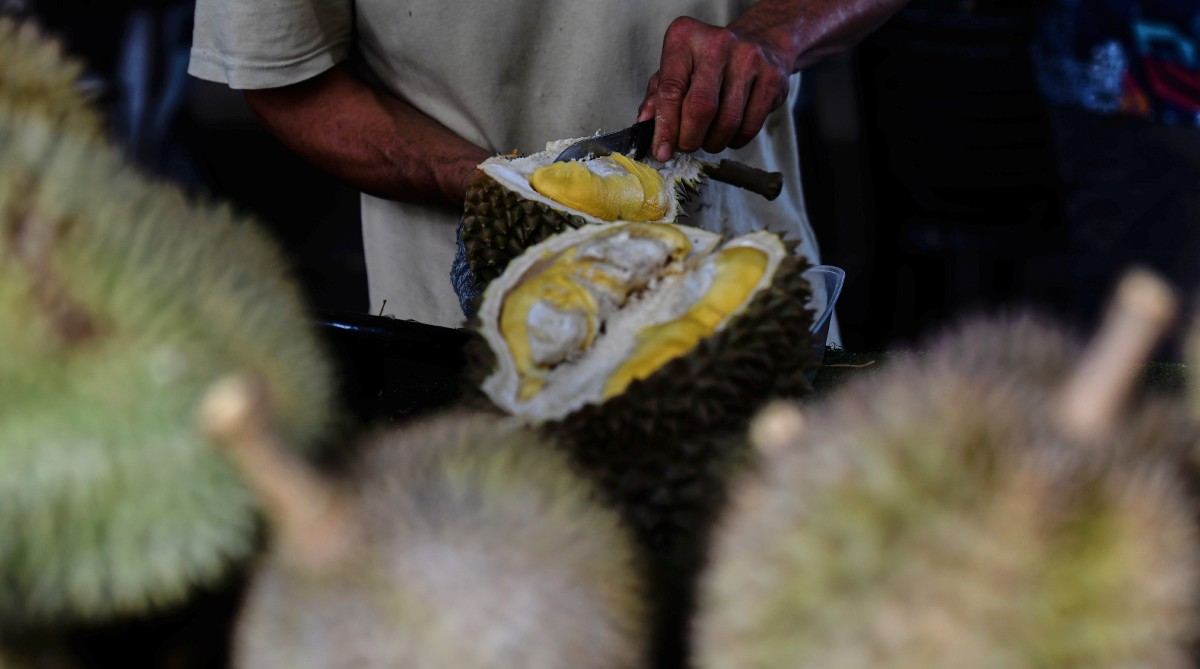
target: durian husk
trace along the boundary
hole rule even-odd
[[[0,627],[12,630],[133,615],[180,603],[199,587],[215,585],[253,552],[258,535],[254,501],[230,466],[195,428],[194,411],[203,389],[221,374],[243,369],[265,377],[279,410],[279,428],[304,450],[314,450],[331,426],[333,370],[304,311],[302,297],[281,252],[253,220],[236,216],[226,207],[191,201],[173,185],[152,182],[135,170],[105,141],[66,129],[59,118],[42,118],[38,107],[9,107],[0,97],[0,351],[0,562]]]
[[[1195,500],[1188,492],[1177,460],[1152,442],[1164,433],[1161,408],[1149,406],[1100,439],[1081,444],[1059,432],[1050,401],[1063,379],[1044,376],[1027,363],[1046,359],[1066,338],[1051,332],[1046,340],[1025,340],[1032,353],[1024,357],[1012,332],[1039,333],[1027,323],[1011,330],[976,323],[962,331],[999,346],[995,361],[970,338],[943,339],[937,352],[893,358],[885,371],[849,382],[830,397],[802,409],[781,428],[755,430],[759,434],[784,434],[764,448],[752,474],[740,479],[718,525],[696,619],[697,665],[700,669],[802,667],[1187,667],[1187,647],[1195,640],[1198,542],[1193,515]]]
[[[586,225],[606,222],[582,212],[572,210],[537,193],[526,183],[523,189],[506,186],[498,175],[511,172],[530,171],[525,165],[548,165],[564,149],[582,138],[550,141],[544,151],[524,156],[497,156],[486,161],[477,168],[468,189],[464,205],[462,238],[469,267],[479,286],[484,288],[504,271],[510,261],[531,247],[561,232]],[[694,191],[700,178],[701,163],[687,154],[679,154],[665,164],[652,161],[648,163],[669,174],[666,188],[675,195],[665,216],[652,222],[675,222],[680,216],[680,203]]]
[[[356,533],[340,554],[316,566],[300,563],[278,545],[256,573],[236,628],[233,663],[235,667],[309,669],[350,665],[364,669],[396,667],[482,669],[521,667],[529,669],[638,669],[644,666],[647,647],[644,592],[639,553],[618,515],[601,503],[591,484],[574,473],[566,457],[531,430],[495,416],[455,410],[424,418],[403,428],[374,434],[349,472],[335,484],[350,513],[336,529]]]

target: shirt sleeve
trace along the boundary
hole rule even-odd
[[[196,0],[192,45],[188,73],[199,78],[225,84],[235,89],[255,89],[280,87],[308,79],[345,60],[349,52],[353,25],[352,0]]]

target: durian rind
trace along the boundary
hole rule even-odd
[[[228,208],[189,201],[177,187],[146,180],[107,143],[62,130],[56,121],[0,106],[0,351],[0,509],[0,626],[17,629],[132,614],[179,603],[199,588],[215,584],[252,553],[257,534],[255,505],[240,479],[196,427],[195,409],[207,385],[231,370],[258,374],[269,384],[280,433],[310,452],[331,426],[333,370],[304,312],[302,298],[279,249],[253,221],[235,216]]]
[[[465,202],[462,237],[468,264],[479,285],[485,287],[503,272],[509,262],[529,248],[561,232],[589,224],[609,223],[583,212],[572,210],[534,190],[528,183],[529,175],[538,168],[550,164],[561,151],[582,138],[550,141],[542,152],[518,157],[496,156],[479,165],[468,189]],[[702,162],[688,154],[678,154],[665,163],[652,160],[646,161],[664,174],[667,191],[672,193],[666,215],[654,222],[674,222],[680,215],[680,201],[701,177]]]
[[[20,21],[0,15],[0,106],[54,123],[56,127],[92,137],[101,136],[104,125],[104,119],[98,108],[80,89],[84,65],[82,61],[66,53],[60,41],[51,37],[32,20]]]

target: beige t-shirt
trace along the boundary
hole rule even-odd
[[[541,151],[548,141],[614,130],[633,123],[648,80],[658,66],[663,36],[672,19],[684,15],[723,26],[753,3],[730,0],[528,0],[517,2],[483,2],[463,0],[197,0],[190,74],[241,89],[277,87],[305,80],[348,58],[354,49],[382,86],[469,141],[497,153]],[[454,254],[457,217],[435,208],[362,195],[362,225],[372,312],[450,327],[462,325],[463,319],[448,276]],[[720,232],[737,233],[766,228],[801,242],[802,252],[817,263],[817,247],[805,213],[791,107],[801,81],[794,75],[790,103],[773,113],[762,133],[746,148],[721,154],[756,167],[784,173],[784,192],[774,202],[722,183],[708,182],[689,206],[690,223]]]

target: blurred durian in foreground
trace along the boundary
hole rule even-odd
[[[1192,500],[1180,478],[1178,461],[1142,441],[1160,434],[1157,418],[1127,404],[1134,376],[1165,320],[1165,293],[1150,285],[1146,309],[1141,288],[1125,291],[1107,324],[1056,382],[1008,366],[1022,361],[1016,347],[999,348],[1008,363],[993,365],[985,360],[988,349],[951,335],[926,356],[901,356],[878,373],[850,382],[829,398],[804,408],[779,404],[758,415],[752,433],[762,458],[754,474],[739,482],[732,504],[719,524],[696,623],[697,665],[703,669],[915,667],[1186,667],[1197,630],[1198,547]],[[1015,342],[1003,328],[1037,335],[1036,326],[996,321],[990,342]],[[1030,361],[1038,361],[1065,339],[1047,329],[1048,349],[1030,340]],[[978,323],[959,334],[980,334]]]
[[[62,43],[45,32],[33,21],[20,21],[0,15],[0,106],[27,116],[35,116],[61,129],[87,136],[98,137],[103,133],[104,121],[99,109],[80,91],[83,63],[64,52]]]
[[[24,94],[10,95],[24,44],[37,65],[45,56],[25,32],[6,27],[0,81],[0,361],[0,609],[0,628],[8,630],[139,613],[180,602],[198,587],[214,585],[254,549],[257,531],[254,500],[228,463],[196,428],[192,417],[204,389],[220,375],[236,369],[261,374],[279,400],[279,426],[301,449],[313,450],[331,425],[333,375],[280,250],[252,220],[237,217],[227,209],[189,201],[177,187],[150,181],[135,170],[102,138],[77,131],[39,105],[21,105]],[[74,68],[47,73],[58,96]]]
[[[530,431],[493,416],[454,411],[376,436],[361,452],[361,458],[337,481],[319,477],[287,456],[269,430],[269,401],[251,381],[232,379],[213,389],[203,421],[228,444],[230,454],[262,496],[272,522],[274,549],[255,573],[236,631],[234,664],[245,668],[403,667],[414,669],[521,667],[527,669],[632,669],[645,666],[646,626],[639,559],[617,515],[598,503],[591,486],[573,472],[565,456]]]

